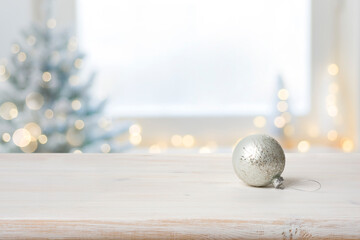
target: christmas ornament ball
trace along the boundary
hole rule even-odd
[[[273,138],[269,136],[260,134],[261,135],[250,135],[241,140],[236,146],[233,152],[232,160],[234,169],[237,176],[246,183],[251,186],[261,187],[262,186],[266,186],[272,183],[275,188],[282,188],[283,179],[281,176],[285,166],[285,155],[283,150],[279,143]]]

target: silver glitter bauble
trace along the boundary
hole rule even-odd
[[[266,186],[272,183],[277,188],[282,188],[283,178],[280,176],[284,169],[285,165],[285,155],[283,150],[279,143],[272,137],[265,135],[251,135],[239,141],[233,152],[233,158],[232,158],[234,170],[239,178],[249,185],[258,187],[262,186]]]

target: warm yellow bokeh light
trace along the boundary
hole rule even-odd
[[[319,136],[320,132],[319,128],[315,125],[312,125],[308,127],[307,132],[310,137],[315,138]]]
[[[328,114],[330,117],[334,117],[337,116],[338,112],[338,108],[334,105],[330,106],[328,106],[327,109]]]
[[[32,137],[29,131],[24,128],[20,128],[15,131],[12,137],[14,144],[18,146],[19,147],[25,147],[31,142],[32,138]]]
[[[310,143],[307,141],[304,140],[299,142],[297,147],[299,152],[308,152],[310,148]]]
[[[285,136],[289,137],[293,135],[295,131],[295,129],[292,125],[289,125],[285,126],[283,131],[284,131]]]
[[[28,36],[27,41],[27,42],[29,46],[33,46],[36,42],[36,40],[35,36],[32,35]]]
[[[50,72],[44,72],[42,75],[42,80],[45,82],[49,82],[52,78],[52,76]]]
[[[185,135],[182,139],[182,140],[184,147],[185,147],[189,148],[194,146],[195,140],[193,136],[191,135]]]
[[[6,71],[6,67],[4,65],[0,65],[0,75],[5,75]]]
[[[84,128],[85,124],[83,120],[78,119],[78,120],[75,121],[74,125],[76,129],[80,130]]]
[[[17,44],[12,44],[11,49],[11,51],[14,55],[15,54],[19,53],[20,49],[20,46]]]
[[[284,118],[285,117],[279,116],[277,117],[276,117],[274,121],[274,125],[278,128],[283,128],[285,126],[286,122]]]
[[[162,151],[160,146],[156,144],[152,145],[149,147],[149,153],[161,153],[161,151]]]
[[[57,23],[56,20],[57,19],[52,18],[50,19],[48,19],[47,23],[47,27],[50,29],[54,29],[55,28]]]
[[[288,107],[288,103],[284,101],[280,101],[279,103],[278,101],[277,107],[278,111],[283,112],[287,111]]]
[[[75,60],[74,64],[75,68],[81,69],[79,68],[81,68],[83,63],[82,59],[79,58]]]
[[[75,86],[79,84],[80,83],[80,79],[77,75],[73,75],[71,76],[70,76],[68,80],[70,85]]]
[[[36,138],[37,138],[41,135],[42,131],[39,125],[34,122],[29,122],[31,123],[26,124],[24,128],[29,131],[32,136]]]
[[[344,140],[343,138],[342,144],[341,146],[344,152],[351,152],[354,148],[354,144],[352,140],[347,138],[345,138]]]
[[[71,104],[73,110],[77,111],[78,109],[79,111],[82,105],[80,101],[76,99],[77,100],[73,100]]]
[[[24,52],[20,52],[19,54],[18,52],[17,58],[19,62],[24,62],[26,60],[27,56]]]
[[[142,140],[142,136],[139,134],[135,134],[137,135],[130,135],[129,139],[130,143],[134,145],[138,145],[140,144]]]
[[[39,136],[38,139],[39,143],[42,144],[46,144],[48,140],[46,135],[43,134]]]
[[[134,124],[130,126],[129,129],[129,133],[132,135],[136,135],[140,134],[142,130],[141,126],[137,124]]]
[[[72,152],[75,154],[81,154],[83,152],[81,150],[77,149]]]
[[[339,67],[335,64],[330,64],[328,67],[328,73],[333,76],[337,75],[339,72]]]
[[[84,134],[80,131],[74,128],[70,128],[66,133],[66,139],[69,144],[75,147],[78,147],[82,145],[85,140],[85,138]]]
[[[335,141],[338,137],[338,134],[336,130],[330,130],[327,134],[327,138],[331,141]]]
[[[107,119],[103,117],[99,119],[98,124],[99,127],[105,129],[109,129],[111,127],[112,121],[109,119]]]
[[[336,95],[334,94],[329,94],[326,98],[326,102],[327,106],[331,106],[336,104]]]
[[[78,45],[77,43],[77,39],[75,37],[71,37],[68,43],[67,47],[68,51],[72,52],[76,50]]]
[[[3,133],[2,136],[2,140],[5,142],[9,142],[11,139],[11,135],[8,133]]]
[[[10,102],[4,102],[0,107],[0,115],[3,119],[7,120],[11,120],[17,117],[18,115],[18,111],[17,107],[14,103]]]
[[[26,153],[31,153],[35,152],[38,147],[38,143],[36,138],[35,137],[31,137],[31,140],[29,144],[24,147],[21,147],[21,150]]]
[[[339,87],[337,83],[334,82],[330,84],[329,87],[329,92],[330,94],[334,94],[338,93],[339,89]]]
[[[47,109],[44,114],[47,119],[52,119],[54,117],[54,113],[51,109]]]
[[[170,138],[172,139],[170,140],[172,145],[176,147],[180,147],[182,145],[183,139],[182,141],[182,136],[178,135],[174,135]]]
[[[26,103],[27,107],[31,110],[40,110],[44,103],[44,98],[40,93],[34,92],[32,93],[30,93],[26,98]]]
[[[203,148],[202,146],[199,150],[199,153],[203,154],[212,153],[212,149],[208,148],[210,147],[205,146]]]
[[[281,100],[287,100],[289,96],[289,94],[288,90],[283,88],[284,89],[280,89],[278,92],[278,98]]]
[[[104,153],[109,153],[111,150],[111,146],[109,144],[105,143],[106,144],[102,144],[101,147],[101,151]]]
[[[265,127],[266,123],[266,118],[262,116],[258,116],[254,118],[253,122],[254,126],[258,128],[262,128]]]
[[[284,119],[286,123],[289,123],[291,121],[292,117],[290,113],[289,112],[285,112],[280,115],[284,118]]]

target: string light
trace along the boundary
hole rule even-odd
[[[344,152],[350,152],[354,149],[354,145],[353,141],[347,138],[346,138],[342,140],[342,145],[341,145]]]
[[[24,52],[20,52],[19,54],[18,52],[17,58],[19,62],[24,62],[26,60],[27,56]]]
[[[199,153],[203,153],[201,154],[207,153],[211,153],[215,151],[217,147],[217,146],[216,142],[210,142],[205,146],[204,146],[199,149]]]
[[[284,127],[284,131],[283,129],[285,135],[289,137],[293,135],[295,131],[294,127],[292,125],[288,125]]]
[[[75,124],[75,128],[79,130],[83,129],[85,125],[84,121],[79,119],[80,120],[76,120],[74,126]]]
[[[34,122],[31,122],[27,124],[24,127],[25,129],[29,131],[29,132],[33,137],[37,138],[41,135],[42,131],[39,125]]]
[[[10,102],[4,102],[0,107],[0,115],[3,119],[7,120],[11,120],[17,117],[18,115],[18,111],[17,107],[14,103]]]
[[[284,101],[288,99],[289,95],[289,94],[288,90],[283,88],[284,89],[280,89],[278,92],[278,97],[279,99]]]
[[[49,19],[48,19],[47,23],[47,27],[50,29],[54,29],[55,28],[57,23],[55,19],[53,18]]]
[[[44,114],[47,119],[52,119],[54,117],[54,113],[51,109],[47,109]]]
[[[327,138],[331,141],[335,141],[337,139],[338,135],[337,131],[335,130],[330,130],[327,134]]]
[[[32,35],[28,36],[27,41],[27,42],[29,46],[33,46],[36,42],[36,40],[35,36]]]
[[[12,137],[14,144],[18,146],[19,147],[25,147],[31,142],[32,138],[30,132],[24,128],[20,128],[15,131]]]
[[[180,147],[182,144],[183,140],[181,136],[179,135],[173,135],[170,140],[171,144],[176,147]]]
[[[333,76],[336,76],[337,75],[339,71],[339,67],[335,64],[330,64],[328,67],[328,73]]]
[[[75,68],[80,69],[81,68],[83,63],[82,59],[78,58],[77,58],[74,63]]]
[[[277,117],[276,117],[274,121],[274,125],[278,128],[283,128],[285,126],[286,122],[284,118],[285,117],[279,116]]]
[[[2,140],[5,142],[9,142],[11,139],[11,135],[8,133],[3,133],[2,136]]]
[[[66,139],[69,144],[75,147],[77,147],[82,145],[85,139],[85,138],[84,134],[80,131],[74,128],[71,128],[67,130],[66,135]]]
[[[102,144],[101,147],[101,151],[104,153],[109,153],[111,150],[111,146],[109,144],[105,143],[106,144]]]
[[[309,151],[310,147],[310,143],[309,142],[304,140],[305,141],[301,141],[299,142],[297,148],[298,146],[298,151],[303,153]]]
[[[75,37],[71,37],[68,43],[67,47],[68,51],[72,52],[76,51],[78,45],[77,43],[77,39]]]
[[[34,92],[32,93],[30,93],[26,98],[26,104],[29,109],[34,110],[38,110],[43,106],[44,102],[44,98],[40,93]]]
[[[191,147],[194,145],[195,141],[194,137],[191,135],[185,135],[182,139],[182,140],[184,147],[190,148]]]
[[[262,128],[265,127],[266,123],[266,118],[262,116],[258,116],[254,118],[253,122],[254,126],[258,128]]]
[[[98,126],[103,129],[109,129],[111,126],[111,120],[109,119],[104,118],[100,118],[98,122]]]
[[[129,129],[129,133],[132,135],[138,135],[140,134],[142,130],[140,125],[136,124],[134,124],[130,126]]]
[[[76,110],[80,110],[82,104],[81,103],[78,99],[74,100],[73,100],[71,104],[73,110],[78,111]]]
[[[0,75],[5,75],[6,71],[6,67],[4,65],[0,65]]]
[[[45,82],[49,82],[52,78],[52,76],[50,72],[44,72],[42,75],[42,80]]]
[[[311,125],[313,126],[310,126],[307,130],[308,135],[313,138],[315,138],[319,136],[319,128],[315,125]]]
[[[130,143],[134,145],[138,145],[140,144],[142,140],[142,136],[138,134],[139,135],[130,135],[129,139]]]
[[[152,144],[149,148],[149,153],[153,153],[151,154],[157,153],[161,153],[161,147],[159,145],[155,144],[153,146]]]
[[[19,45],[17,44],[12,44],[11,48],[11,52],[14,54],[15,54],[19,53],[20,49]]]
[[[46,144],[48,140],[47,136],[43,134],[39,136],[38,139],[39,143],[42,144]]]
[[[74,75],[73,75],[69,77],[69,81],[68,79],[70,85],[75,86],[79,84],[80,80],[80,78],[78,76]]]
[[[331,117],[335,117],[338,113],[338,108],[334,105],[330,106],[328,106],[327,109],[328,115]]]
[[[280,101],[279,103],[278,101],[277,108],[280,112],[284,112],[288,109],[288,105],[287,102],[283,101]]]
[[[37,138],[31,137],[31,140],[29,144],[24,147],[21,147],[21,150],[26,153],[31,153],[35,152],[38,147],[38,143],[36,139]]]
[[[282,116],[287,124],[288,123],[290,122],[292,118],[290,113],[289,112],[285,112],[281,114],[281,118]]]
[[[329,91],[331,94],[335,94],[338,93],[339,89],[339,87],[337,83],[334,82],[330,84],[329,87]]]

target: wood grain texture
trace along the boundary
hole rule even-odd
[[[0,156],[0,239],[360,239],[360,154],[286,154],[287,160],[283,176],[287,187],[283,191],[270,188],[257,188],[246,186],[234,175],[230,155],[133,155],[111,154],[4,154]],[[298,191],[293,188],[310,189],[308,179],[318,180],[322,186],[320,190],[314,192]]]

